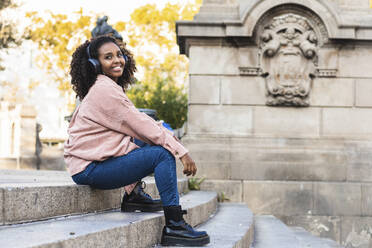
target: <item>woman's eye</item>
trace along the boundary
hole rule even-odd
[[[113,57],[111,56],[106,56],[105,59],[111,59]]]
[[[123,54],[121,53],[117,55],[119,56],[117,57],[123,57]]]

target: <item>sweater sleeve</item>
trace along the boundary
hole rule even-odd
[[[118,85],[114,85],[113,82],[106,82],[104,83],[96,84],[92,86],[85,100],[87,101],[85,108],[86,118],[110,129],[130,136],[150,144],[162,146],[173,154],[174,157],[179,158],[185,155],[188,151],[171,133],[146,114],[139,112],[133,104]]]

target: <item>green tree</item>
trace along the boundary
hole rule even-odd
[[[166,4],[164,8],[160,9],[154,4],[148,4],[136,9],[131,15],[130,21],[126,23],[120,22],[114,26],[119,31],[125,30],[128,37],[128,46],[133,48],[137,64],[143,72],[142,78],[128,92],[128,96],[138,108],[149,108],[157,110],[158,117],[171,124],[172,128],[180,128],[186,120],[187,114],[187,94],[184,86],[187,76],[188,60],[184,55],[180,55],[176,41],[175,22],[179,20],[191,20],[198,11],[202,1],[200,0],[188,1],[187,4]]]
[[[19,36],[16,30],[15,24],[8,18],[3,13],[10,9],[16,8],[18,6],[11,0],[0,0],[0,50],[9,48],[20,45],[21,44],[22,36]],[[4,70],[5,68],[0,65],[0,70]],[[1,62],[1,57],[0,59],[0,64]]]
[[[32,24],[27,30],[28,37],[37,44],[42,54],[37,58],[39,66],[45,69],[50,74],[52,78],[58,85],[59,90],[64,94],[68,96],[70,100],[69,104],[71,109],[73,109],[75,103],[72,90],[70,84],[69,68],[72,55],[77,46],[78,46],[90,37],[90,31],[93,27],[93,16],[84,15],[82,8],[77,12],[75,12],[73,16],[69,16],[62,14],[54,14],[49,12],[50,17],[46,19],[41,17],[35,12],[29,12],[26,16],[30,19]]]

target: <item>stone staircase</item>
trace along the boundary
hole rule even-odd
[[[121,213],[119,209],[124,189],[105,191],[92,189],[87,186],[79,186],[74,184],[66,172],[46,171],[20,171],[2,170],[0,174],[0,247],[8,248],[33,247],[45,248],[74,247],[121,247],[140,248],[159,247],[161,232],[164,221],[163,212],[149,213]],[[279,247],[295,247],[300,248],[309,247],[318,248],[323,247],[327,248],[340,247],[332,241],[314,237],[301,228],[289,228],[273,216],[254,216],[245,204],[237,203],[217,203],[217,193],[212,191],[188,191],[187,179],[179,179],[178,184],[182,207],[188,211],[186,217],[187,222],[201,230],[206,230],[211,237],[211,243],[206,247],[240,247],[244,248]],[[145,178],[147,192],[156,197],[158,196],[153,178]]]

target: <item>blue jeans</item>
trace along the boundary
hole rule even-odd
[[[78,184],[89,185],[95,188],[102,189],[114,189],[128,185],[140,180],[149,174],[154,173],[156,185],[160,195],[163,206],[179,205],[179,196],[177,186],[176,164],[173,155],[167,150],[160,146],[154,146],[147,145],[134,150],[124,156],[110,158],[104,161],[90,163],[85,170],[71,177]]]

